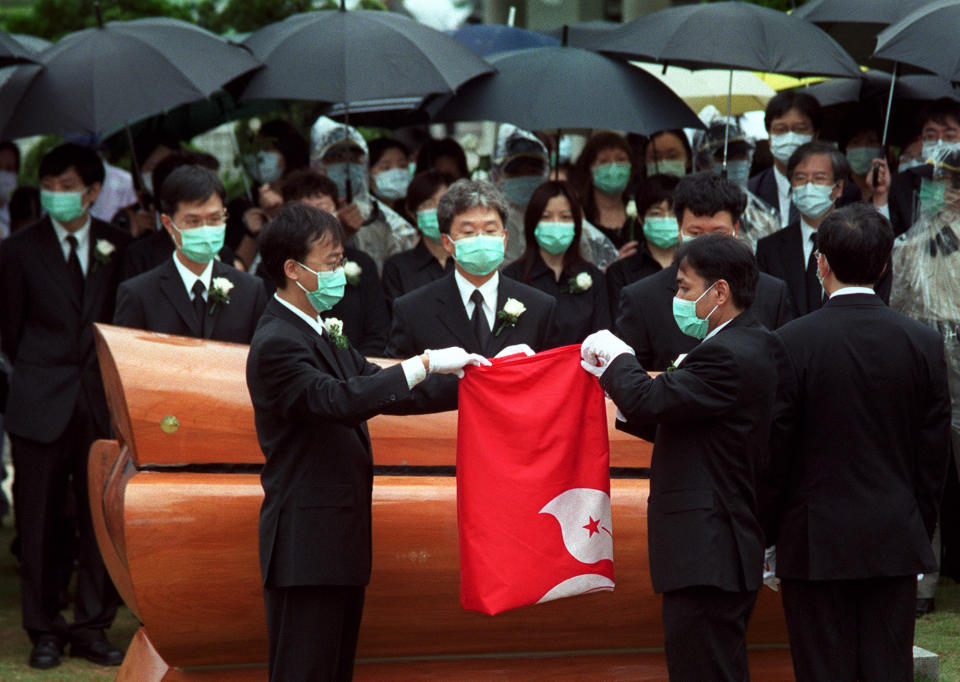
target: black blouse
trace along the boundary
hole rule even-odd
[[[619,309],[619,301],[620,291],[625,287],[650,275],[655,274],[663,268],[651,255],[645,240],[640,243],[636,253],[628,257],[620,259],[609,265],[606,272],[606,276],[611,316],[615,322]]]
[[[454,263],[453,258],[448,257],[446,267],[442,267],[425,245],[422,237],[420,242],[411,249],[394,255],[388,258],[384,264],[382,275],[382,284],[388,307],[392,311],[393,300],[400,296],[443,277],[454,269]]]

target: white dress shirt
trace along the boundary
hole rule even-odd
[[[193,287],[196,281],[201,281],[204,286],[203,297],[204,301],[208,301],[208,294],[211,284],[212,277],[213,261],[208,262],[206,266],[199,276],[190,271],[180,260],[175,251],[172,257],[176,268],[186,289],[188,295],[188,299],[193,300]]]
[[[483,298],[483,311],[486,316],[490,330],[493,331],[496,317],[496,310],[499,281],[499,272],[495,272],[490,279],[478,288],[468,281],[460,272],[455,270],[454,278],[462,299],[468,319],[472,318],[475,304],[470,300],[474,290],[479,290]]]
[[[801,216],[801,220],[800,224],[801,228],[802,243],[803,249],[803,269],[806,270],[810,257],[813,251],[813,243],[810,237],[815,234],[817,230],[808,224],[805,218]]]
[[[781,227],[786,227],[789,223],[791,198],[790,196],[791,184],[788,178],[778,170],[774,164],[773,169],[777,187]]]
[[[716,335],[720,331],[731,322],[731,321],[736,318],[732,318],[721,324],[708,333],[702,341],[705,341]]]
[[[848,286],[834,291],[830,296],[830,298],[837,296],[859,294],[867,294],[871,295],[875,294],[875,290],[869,287],[853,286]]]
[[[82,227],[72,233],[65,229],[62,224],[51,217],[51,223],[52,223],[65,260],[69,260],[70,248],[67,238],[72,235],[76,238],[77,242],[76,252],[78,257],[83,274],[87,276],[90,247],[90,230],[91,220],[88,214],[85,222]]]

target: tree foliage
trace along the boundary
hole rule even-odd
[[[98,25],[94,0],[37,0],[30,12],[13,14],[5,21],[5,31],[16,33],[24,33],[41,37],[50,40],[55,40],[67,33]],[[189,8],[167,0],[101,0],[100,5],[103,22],[153,16],[165,16],[190,21],[194,20]]]

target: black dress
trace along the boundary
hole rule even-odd
[[[579,293],[571,293],[570,278],[563,276],[557,281],[554,273],[538,255],[537,261],[531,273],[530,280],[526,281],[523,277],[524,266],[522,260],[516,261],[502,270],[504,275],[530,285],[554,297],[558,301],[551,338],[550,347],[556,347],[580,343],[592,332],[611,327],[611,321],[607,298],[605,278],[602,272],[592,264],[582,261],[574,270],[575,275],[586,273],[591,277],[592,282],[589,288]]]
[[[619,306],[619,298],[620,292],[625,286],[658,272],[662,269],[661,265],[656,261],[650,252],[645,240],[640,243],[636,253],[628,257],[617,260],[608,267],[606,273],[606,278],[610,310],[611,314],[615,319]]]
[[[436,259],[429,251],[422,238],[420,242],[411,249],[394,255],[388,258],[384,264],[382,275],[382,284],[388,308],[392,311],[393,300],[398,297],[436,280],[453,271],[454,263],[452,258],[447,258],[446,267],[442,267]]]

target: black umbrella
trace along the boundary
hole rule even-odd
[[[34,53],[38,53],[51,46],[54,43],[39,37],[27,34],[20,34],[14,33],[9,35],[28,50]]]
[[[42,53],[40,60],[44,68],[31,82],[17,102],[13,103],[9,120],[0,133],[0,138],[14,138],[37,134],[101,133],[115,127],[210,95],[228,81],[259,66],[259,62],[246,50],[192,24],[169,18],[151,18],[124,22],[113,22],[67,35]]]
[[[7,104],[19,101],[33,79],[39,74],[43,67],[35,64],[22,64],[0,68],[0,102],[4,102],[4,106],[0,107],[0,131],[4,130],[6,125],[13,113],[13,107]],[[0,139],[6,139],[1,133]]]
[[[562,26],[544,31],[542,33],[559,41],[564,40],[564,30],[567,29],[567,45],[577,47],[588,47],[598,40],[602,40],[612,30],[620,28],[623,24],[618,22],[602,20],[592,20]]]
[[[874,57],[911,65],[939,75],[952,82],[960,82],[960,44],[957,39],[957,29],[960,25],[960,0],[935,0],[912,12],[878,34]]]
[[[468,84],[432,117],[440,121],[485,120],[508,122],[530,130],[572,128],[604,128],[648,134],[666,129],[685,127],[702,127],[702,123],[684,102],[659,80],[642,70],[583,49],[571,47],[546,47],[519,51],[491,57],[490,62],[498,71]]]
[[[36,61],[36,54],[34,50],[27,47],[10,34],[0,31],[0,67],[16,64]]]
[[[484,58],[488,55],[517,50],[559,45],[559,39],[536,32],[512,26],[497,24],[467,24],[457,29],[448,32],[453,38],[478,55]]]

